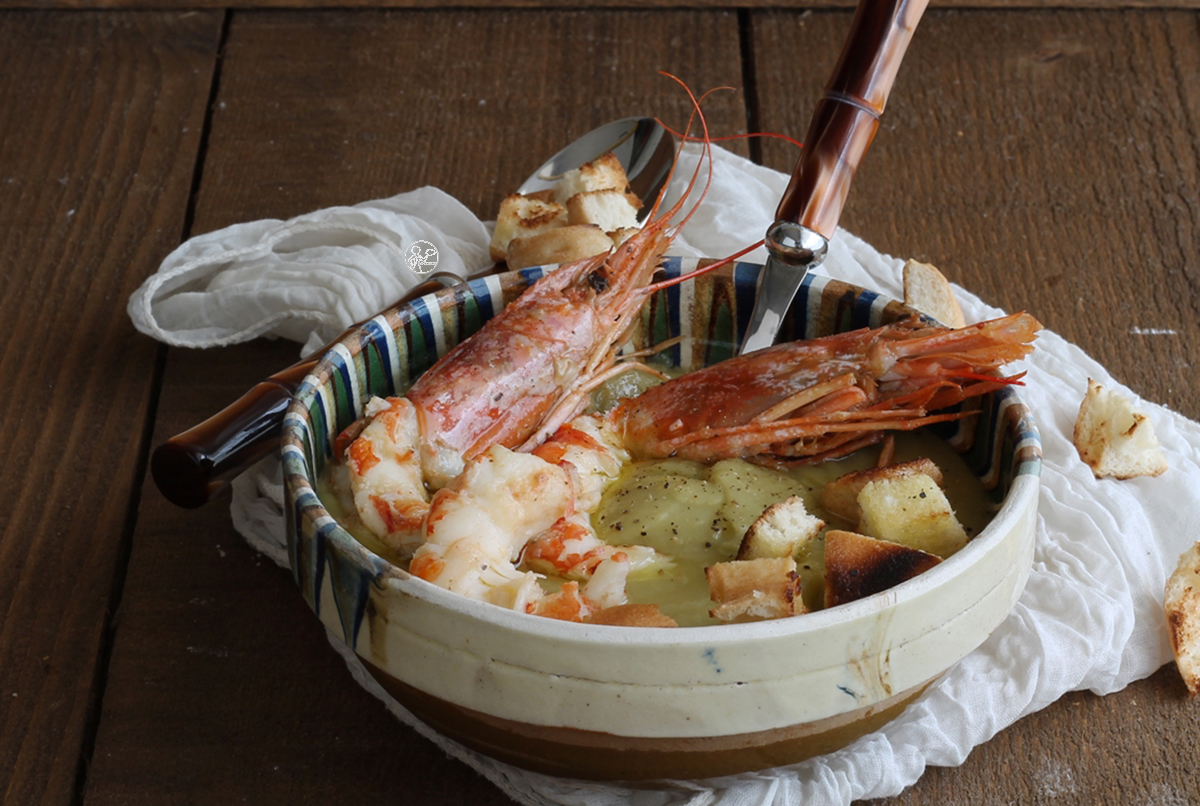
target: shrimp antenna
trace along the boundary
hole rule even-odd
[[[698,277],[731,264],[762,246],[765,240],[760,240],[728,256],[697,268],[690,272],[675,277],[662,280],[648,284],[642,288],[640,293],[649,296],[656,292]]]
[[[680,78],[665,71],[660,71],[660,74],[676,82],[687,94],[692,104],[693,110],[682,135],[683,141],[695,140],[703,143],[703,156],[701,162],[707,161],[708,173],[700,197],[702,201],[711,185],[713,172],[710,134],[701,104],[712,93],[719,90],[732,90],[732,87],[718,87],[710,89],[698,98],[687,84]],[[697,183],[700,168],[698,165],[682,195],[681,201],[691,194]],[[698,201],[684,216],[682,220],[675,226],[676,230],[682,228],[690,219],[699,203]],[[693,124],[698,119],[703,138],[693,138],[690,134]],[[678,210],[671,210],[672,215]]]
[[[695,185],[697,174],[692,177],[680,198],[663,216],[659,217],[659,210],[673,181],[678,163],[678,157],[672,163],[662,190],[652,206],[648,220],[667,222],[679,213]],[[677,77],[664,71],[660,71],[660,75],[666,76],[679,84],[687,94],[692,103],[693,110],[689,116],[682,137],[685,141],[698,139],[689,135],[698,115],[707,138],[707,126],[700,108],[700,103],[686,83]],[[705,154],[709,161],[710,167],[709,179],[711,182],[711,152],[706,149]],[[687,219],[674,227],[677,231]]]

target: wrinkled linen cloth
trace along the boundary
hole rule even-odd
[[[542,806],[724,806],[830,804],[894,795],[919,778],[927,765],[958,766],[975,747],[1018,719],[1077,689],[1107,694],[1155,671],[1172,657],[1161,606],[1165,582],[1181,554],[1200,533],[1200,425],[1132,393],[1085,353],[1050,330],[1042,330],[1033,355],[1020,368],[1028,371],[1022,395],[1034,413],[1043,440],[1044,458],[1034,565],[1026,588],[1011,614],[983,645],[946,673],[895,721],[838,752],[774,770],[638,790],[532,774],[481,756],[434,733],[386,695],[339,640],[331,640],[359,683],[378,696],[397,717],[494,782],[518,803]],[[402,250],[416,238],[436,244],[441,268],[463,274],[486,270],[489,227],[435,188],[424,188],[389,199],[316,212],[287,222],[266,221],[232,227],[184,242],[130,300],[128,311],[139,329],[173,345],[214,346],[260,335],[284,336],[314,347],[387,304],[422,279],[407,268]],[[1157,479],[1095,480],[1070,443],[1074,421],[1089,377],[1126,395],[1152,420],[1171,467]],[[712,188],[670,253],[717,256],[733,252],[769,225],[788,178],[717,148]],[[286,566],[280,462],[269,458],[241,477],[233,488],[232,521],[252,546]],[[902,260],[882,255],[854,235],[839,231],[819,272],[902,299]],[[1004,314],[958,286],[955,290],[969,323]],[[689,146],[677,175],[688,177],[700,156]],[[745,259],[762,261],[762,251]]]

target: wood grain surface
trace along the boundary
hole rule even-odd
[[[183,10],[206,9],[301,9],[324,8],[362,9],[526,9],[571,10],[581,6],[571,0],[236,0],[232,2],[225,0],[0,0],[0,9],[138,9]],[[939,8],[1002,8],[1026,10],[1070,9],[1194,9],[1200,6],[1200,0],[934,0],[932,5]],[[683,7],[708,10],[744,9],[749,10],[782,9],[818,10],[856,7],[856,0],[742,0],[732,3],[727,0],[689,0],[686,4],[673,0],[590,0],[586,7],[605,9],[634,9]]]
[[[125,301],[160,256],[179,242],[212,72],[219,14],[5,14],[0,31],[0,116],[5,122],[0,148],[0,309],[6,337],[0,343],[0,375],[7,379],[0,430],[5,456],[0,472],[6,502],[0,508],[0,726],[0,788],[6,803],[71,803],[85,765],[105,670],[110,610],[117,604],[140,487],[160,349],[136,333],[123,311]]]
[[[500,790],[404,726],[354,683],[284,571],[249,549],[230,524],[228,493],[199,511],[174,509],[144,477],[149,448],[212,413],[298,354],[296,344],[264,341],[209,352],[167,348],[135,332],[124,310],[129,295],[181,239],[236,223],[383,197],[427,184],[441,187],[485,220],[528,172],[568,139],[617,116],[652,113],[678,123],[688,100],[659,70],[670,70],[698,90],[728,85],[705,106],[715,132],[761,129],[801,136],[850,22],[847,9],[657,8],[268,10],[195,11],[174,11],[0,10],[0,322],[0,376],[10,381],[0,409],[1,479],[8,493],[0,518],[0,783],[4,805],[301,804],[396,802],[437,806],[510,803]],[[1155,10],[955,9],[935,6],[921,23],[842,223],[886,253],[929,260],[993,305],[1030,310],[1150,399],[1200,418],[1197,222],[1200,218],[1200,29],[1194,12],[1163,6]],[[1200,711],[1169,666],[1114,695],[1074,693],[996,735],[956,767],[930,769],[913,788],[883,804],[1200,804],[1193,749],[1200,734]],[[769,140],[730,146],[790,171],[795,148]]]
[[[901,70],[879,131],[850,194],[841,224],[886,253],[933,262],[951,278],[999,308],[1033,311],[1045,325],[1078,344],[1138,392],[1194,418],[1200,415],[1199,384],[1189,373],[1200,350],[1198,276],[1195,262],[1200,194],[1195,127],[1200,117],[1200,84],[1174,76],[1200,76],[1200,40],[1192,13],[1123,11],[1020,14],[932,10],[922,22]],[[800,37],[816,46],[807,52],[811,65],[832,65],[849,23],[845,13],[810,14],[772,13],[753,16],[753,39],[762,112],[758,125],[768,131],[801,132],[825,82],[825,69],[800,69],[783,59],[763,59]],[[764,163],[789,172],[795,159],[790,148],[773,141],[764,144]]]

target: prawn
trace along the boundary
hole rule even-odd
[[[609,252],[569,263],[547,273],[470,337],[446,353],[402,395],[368,402],[362,418],[339,436],[334,451],[344,459],[350,494],[364,526],[404,558],[428,540],[431,491],[439,491],[464,475],[470,461],[485,458],[492,446],[529,451],[586,407],[590,391],[629,364],[618,366],[617,359],[647,298],[663,287],[729,263],[757,245],[680,278],[652,282],[668,246],[692,214],[683,207],[709,159],[700,162],[677,203],[660,213],[663,195],[656,199],[645,225]],[[704,122],[696,101],[694,115]]]
[[[1003,365],[1027,356],[1041,323],[1024,311],[959,329],[928,325],[911,318],[894,324],[772,346],[689,373],[617,405],[610,416],[610,427],[620,430],[624,446],[637,458],[678,457],[708,462],[724,458],[741,458],[764,465],[785,466],[840,457],[879,440],[889,431],[907,430],[968,416],[970,412],[947,412],[943,409],[1020,381],[995,374]]]
[[[1031,315],[1020,313],[957,330],[910,321],[782,345],[728,360],[665,382],[621,403],[605,414],[583,414],[565,424],[528,454],[495,447],[435,497],[427,520],[426,541],[415,553],[410,572],[470,596],[527,612],[579,619],[598,609],[623,603],[625,578],[638,567],[667,560],[644,547],[606,545],[592,530],[588,515],[598,507],[602,493],[630,460],[680,457],[707,462],[734,457],[774,466],[833,458],[883,438],[886,433],[969,416],[969,412],[942,409],[1020,381],[996,375],[1001,366],[1028,354],[1040,324]],[[571,580],[561,591],[544,598],[536,582],[538,569]],[[505,557],[502,570],[494,560]]]

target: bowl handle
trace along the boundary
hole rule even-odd
[[[360,327],[361,323],[353,326],[305,359],[265,379],[224,409],[201,423],[169,439],[154,450],[150,463],[151,474],[160,492],[172,503],[185,508],[198,508],[207,502],[249,467],[278,450],[284,414],[300,384],[330,348]],[[441,289],[459,280],[456,275],[434,277],[408,291],[392,308]]]

